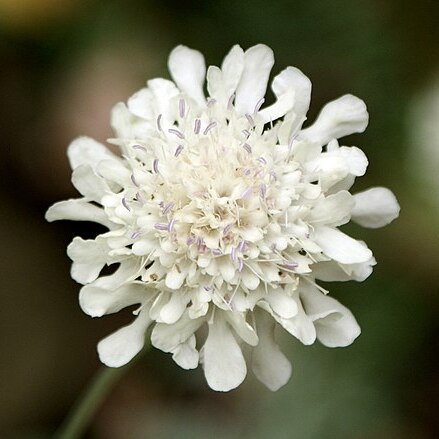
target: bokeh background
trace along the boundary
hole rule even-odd
[[[363,329],[362,335],[351,348],[331,350],[318,345],[305,347],[279,331],[280,344],[293,362],[293,377],[287,386],[273,394],[251,377],[237,390],[227,394],[214,393],[206,385],[201,370],[181,371],[166,354],[153,350],[126,374],[100,409],[86,436],[90,438],[270,438],[274,439],[379,438],[439,438],[439,326],[437,316],[439,304],[439,3],[434,0],[358,0],[196,1],[0,0],[0,280],[0,353],[0,438],[50,438],[77,396],[99,367],[95,346],[98,340],[130,320],[129,312],[94,320],[82,313],[77,302],[78,285],[71,281],[65,247],[74,236],[92,237],[96,231],[92,225],[63,222],[48,225],[42,216],[50,203],[75,196],[65,153],[68,142],[78,135],[88,135],[102,141],[111,136],[109,114],[111,107],[143,86],[147,79],[157,76],[169,77],[166,68],[167,53],[180,42],[203,51],[208,64],[218,64],[231,46],[239,42],[244,48],[263,41],[274,49],[276,58],[275,73],[289,65],[300,67],[313,81],[313,98],[309,116],[311,122],[325,102],[350,92],[366,100],[372,118],[366,134],[348,137],[345,144],[361,146],[370,159],[369,173],[355,184],[358,190],[373,185],[386,185],[396,193],[402,207],[400,219],[385,229],[369,231],[351,226],[352,233],[368,242],[380,264],[366,283],[330,284],[331,293],[352,309]]]

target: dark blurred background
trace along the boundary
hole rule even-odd
[[[43,219],[46,208],[55,201],[75,196],[65,153],[68,143],[77,135],[88,135],[102,141],[111,136],[108,117],[112,106],[142,87],[148,78],[167,75],[166,62],[169,51],[180,42],[203,51],[208,64],[218,64],[233,43],[246,47],[263,41],[274,49],[276,60],[274,74],[289,65],[300,67],[313,81],[313,98],[308,120],[312,120],[325,102],[348,92],[365,99],[372,117],[368,131],[345,142],[361,146],[371,160],[368,174],[355,184],[358,190],[373,185],[388,185],[396,194],[402,206],[401,218],[385,229],[370,231],[350,226],[354,235],[367,241],[379,262],[372,277],[363,284],[330,284],[331,293],[352,309],[364,330],[351,348],[331,350],[317,345],[308,348],[279,332],[282,347],[293,362],[293,377],[287,386],[273,394],[251,377],[235,392],[217,395],[206,386],[201,369],[187,372],[178,368],[168,355],[154,350],[134,366],[116,387],[95,418],[87,438],[311,438],[439,438],[439,326],[437,316],[439,305],[439,2],[431,0],[288,1],[160,1],[0,0],[0,197],[1,353],[0,438],[49,438],[99,365],[94,345],[98,340],[131,319],[129,312],[94,320],[82,313],[76,299],[80,287],[71,280],[65,247],[76,234],[91,238],[96,232],[92,225],[63,222],[49,225]]]

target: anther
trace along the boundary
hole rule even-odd
[[[174,134],[176,136],[181,139],[183,139],[185,138],[184,134],[180,131],[176,129],[170,128],[172,129],[168,129],[168,131],[170,134]]]
[[[199,134],[201,126],[201,120],[197,118],[196,120],[195,118],[194,125],[194,132],[197,136]]]
[[[183,118],[185,115],[185,101],[184,99],[180,99],[179,102],[179,113],[181,118]]]
[[[183,149],[183,145],[180,144],[176,149],[174,155],[176,157],[181,153]]]
[[[129,211],[131,210],[127,203],[126,199],[124,196],[121,201],[123,206]]]
[[[252,149],[250,145],[246,143],[245,143],[241,146],[250,154],[252,153]]]
[[[153,168],[154,172],[158,174],[159,173],[158,166],[158,159],[154,159],[153,164]]]
[[[162,131],[161,123],[162,115],[163,114],[159,114],[157,118],[156,124],[157,122],[157,127],[158,131]]]
[[[214,121],[210,123],[209,123],[205,129],[203,133],[204,135],[208,135],[206,134],[218,124],[216,123],[218,122]]]

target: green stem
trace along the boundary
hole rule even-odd
[[[119,380],[136,361],[131,359],[131,362],[124,366],[119,368],[111,368],[103,366],[97,373],[89,386],[78,399],[72,408],[67,417],[55,434],[55,439],[79,439],[83,437],[88,427],[91,420],[105,399]]]

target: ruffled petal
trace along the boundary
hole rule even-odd
[[[309,221],[315,224],[322,224],[334,226],[338,226],[347,223],[349,220],[351,215],[351,211],[355,203],[351,194],[347,191],[341,191],[337,193],[321,199],[313,208],[310,214]]]
[[[281,351],[275,341],[274,336],[275,324],[272,318],[265,312],[259,311],[256,316],[257,324],[257,329],[259,337],[259,343],[252,351],[251,363],[252,369],[256,377],[272,391],[276,391],[287,383],[291,375],[292,371],[291,363],[289,361]]]
[[[208,336],[202,350],[202,361],[207,382],[212,389],[218,391],[229,391],[239,386],[245,378],[247,371],[246,363],[241,350],[226,321],[222,317],[216,316],[214,322],[210,323]]]
[[[87,165],[80,165],[73,170],[72,177],[72,182],[76,189],[84,196],[88,199],[96,202],[100,203],[101,199],[106,193],[110,192],[110,188],[104,179],[98,176],[94,171],[91,166]]]
[[[361,334],[361,329],[350,311],[336,300],[330,297],[325,295],[316,289],[311,287],[301,289],[301,295],[307,314],[313,319],[317,334],[318,340],[327,347],[344,347],[349,345]]]
[[[89,165],[93,170],[99,162],[103,160],[121,160],[109,150],[105,146],[91,138],[83,136],[76,139],[69,145],[67,153],[71,168],[74,169],[81,165]]]
[[[151,322],[147,308],[143,308],[133,323],[118,330],[100,341],[97,346],[99,357],[102,363],[109,367],[120,367],[126,364],[134,358],[143,348],[145,339],[145,333]]]
[[[50,222],[60,220],[89,221],[96,222],[110,229],[115,226],[108,218],[103,209],[91,204],[84,199],[71,199],[59,202],[58,202],[51,206],[47,211],[45,215],[45,219]]]
[[[382,227],[390,223],[399,216],[400,207],[394,194],[389,189],[382,187],[377,187],[358,193],[354,195],[355,205],[352,211],[352,219],[363,227],[374,228]]]
[[[236,91],[235,106],[236,110],[243,114],[251,114],[254,112],[256,105],[265,95],[268,81],[271,70],[274,64],[274,57],[273,52],[267,45],[259,44],[248,49],[244,55],[244,68],[241,79]]]
[[[314,265],[313,264],[312,272],[316,279],[318,279],[327,282],[348,281],[353,280],[361,282],[368,278],[373,271],[373,266],[377,265],[374,256],[371,259],[365,262],[356,264],[341,264],[334,261],[330,261],[320,262]]]
[[[360,133],[364,131],[367,126],[369,117],[365,103],[360,99],[352,95],[347,94],[325,105],[322,109],[316,121],[308,128],[301,131],[301,137],[306,138],[321,145],[327,144],[330,140],[340,138],[355,133]]]
[[[284,116],[288,111],[293,111],[295,115],[294,124],[295,129],[304,122],[306,118],[306,114],[309,108],[311,95],[311,82],[299,69],[292,67],[288,67],[279,74],[273,79],[272,88],[277,100],[274,104],[260,111],[259,113],[264,123],[276,120],[278,118]]]
[[[199,105],[204,106],[205,102],[203,87],[206,70],[204,58],[202,54],[198,51],[194,50],[182,45],[180,45],[173,49],[169,57],[168,63],[168,67],[172,77],[179,88],[190,97],[196,101]]]
[[[153,109],[154,105],[154,98],[153,94],[149,88],[143,88],[137,92],[128,99],[127,105],[130,112],[139,117],[149,120],[154,120],[155,116]]]
[[[106,263],[110,261],[112,258],[108,256],[109,249],[105,241],[101,240],[85,240],[76,236],[67,248],[67,253],[73,262],[71,270],[71,275],[73,279],[82,284],[86,284],[95,280]]]
[[[167,304],[162,307],[159,314],[159,319],[158,321],[169,324],[172,324],[179,320],[186,308],[190,300],[190,296],[185,294],[181,292],[172,292],[170,299]]]
[[[337,229],[323,226],[315,227],[314,234],[314,240],[320,247],[327,256],[343,264],[350,264],[366,262],[372,258],[372,253],[363,242],[358,241],[350,237]]]

